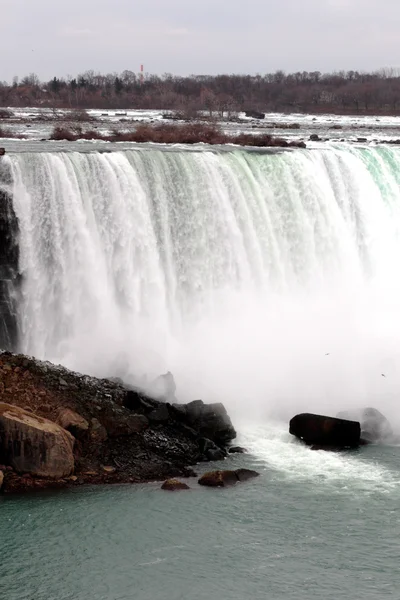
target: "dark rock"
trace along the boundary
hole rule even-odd
[[[369,407],[361,409],[341,412],[337,414],[337,418],[359,421],[361,426],[361,437],[364,442],[371,443],[375,443],[390,442],[391,438],[393,438],[393,430],[388,420],[381,412],[374,408]]]
[[[196,400],[185,405],[188,425],[198,431],[201,436],[210,439],[219,446],[224,446],[237,436],[224,406],[220,403],[206,405],[202,400]]]
[[[0,156],[4,156],[6,152],[5,149],[6,148],[1,147],[0,150]]]
[[[328,446],[333,446],[342,448],[349,447],[356,447],[360,445],[360,438],[361,430],[360,423],[353,421],[313,414],[304,413],[295,416],[290,420],[289,432],[309,445]]]
[[[292,142],[288,142],[287,145],[289,147],[301,148],[306,149],[307,147],[304,141],[290,141]]]
[[[235,471],[229,470],[222,471],[216,471],[208,472],[201,476],[198,482],[201,486],[216,487],[225,487],[229,486],[234,485],[238,482],[238,478]]]
[[[245,111],[245,116],[248,117],[255,119],[265,119],[265,114],[255,110],[247,110],[249,111]]]
[[[170,413],[176,420],[181,421],[185,421],[187,418],[187,414],[186,405],[182,404],[173,403],[169,408]]]
[[[357,142],[362,143],[366,143],[368,141],[367,138],[361,137],[359,138],[357,138]]]
[[[309,138],[311,140],[309,141],[313,141],[315,142],[320,141],[320,138],[318,134],[311,134]]]
[[[151,411],[155,409],[159,404],[159,402],[149,398],[137,390],[127,390],[123,402],[123,406],[132,411],[136,411],[146,413]]]
[[[235,472],[237,477],[240,482],[244,482],[257,477],[259,476],[259,473],[253,470],[246,469],[244,468],[240,468],[242,469],[237,469]]]
[[[210,449],[206,452],[206,456],[209,461],[220,461],[225,459],[226,458],[226,454],[223,450],[219,448],[214,448],[216,449]]]
[[[215,444],[213,441],[206,438],[199,438],[198,441],[200,451],[202,455],[206,460],[210,461],[219,460],[223,460],[226,456],[226,452]]]
[[[111,407],[103,410],[102,409],[99,415],[99,420],[106,430],[109,437],[113,438],[118,437],[128,436],[139,433],[146,430],[149,425],[149,421],[144,415],[136,414],[132,414],[127,410],[115,407]]]
[[[240,454],[247,453],[247,450],[244,448],[237,446],[233,446],[229,448],[228,449],[229,454]]]
[[[90,436],[92,442],[99,443],[103,442],[108,439],[106,438],[108,437],[106,428],[95,418],[91,419]]]
[[[169,491],[186,490],[190,489],[190,488],[187,484],[176,479],[171,479],[167,480],[162,484],[161,489]]]
[[[160,404],[160,406],[148,414],[147,417],[148,418],[150,422],[157,423],[163,423],[167,422],[170,418],[168,407],[166,404]]]

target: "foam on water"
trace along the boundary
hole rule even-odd
[[[247,424],[242,426],[240,440],[254,457],[256,468],[265,473],[270,481],[277,479],[309,485],[326,493],[327,489],[331,488],[333,493],[344,493],[357,491],[364,494],[371,494],[378,493],[387,494],[399,489],[400,483],[400,476],[398,472],[382,463],[382,456],[378,461],[373,451],[368,454],[352,451],[341,453],[337,453],[322,451],[313,451],[290,435],[286,424],[275,422],[270,422],[266,424],[256,426]]]

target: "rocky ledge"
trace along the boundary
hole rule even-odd
[[[4,352],[0,354],[0,487],[6,492],[84,484],[144,482],[194,474],[191,467],[199,462],[222,459],[227,455],[229,443],[237,436],[223,404],[206,404],[201,400],[181,404],[150,398],[141,391],[112,380],[95,378],[72,372],[62,367],[21,355]]]

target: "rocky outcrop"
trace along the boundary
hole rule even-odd
[[[242,468],[241,469],[237,469],[235,472],[239,482],[244,482],[257,477],[259,476],[259,473],[253,470]]]
[[[98,379],[72,372],[64,368],[24,356],[3,352],[0,356],[0,400],[24,412],[32,420],[47,421],[70,437],[76,437],[73,452],[75,469],[72,477],[66,475],[67,470],[61,472],[57,486],[68,485],[154,481],[177,477],[194,476],[190,466],[199,462],[224,459],[227,455],[227,445],[235,436],[235,430],[222,404],[206,405],[202,401],[186,404],[172,404],[149,397],[139,389],[127,388],[117,380]],[[42,475],[21,475],[15,466],[13,471],[5,472],[4,488],[6,492],[21,489],[39,489],[48,485],[56,485],[56,480],[44,480]],[[4,462],[0,454],[0,465]]]
[[[348,411],[344,411],[337,414],[337,418],[346,419],[360,422],[361,430],[361,440],[367,443],[390,443],[393,439],[393,430],[388,420],[381,412],[374,408],[369,407]]]
[[[74,460],[73,451],[74,439],[72,435],[55,423],[37,416],[18,407],[0,402],[0,463],[11,466],[18,473],[26,473],[40,477],[57,479],[70,475],[74,468]]]
[[[224,406],[220,403],[210,404],[206,404],[201,400],[196,400],[185,405],[181,405],[181,410],[184,411],[184,419],[187,421],[188,425],[200,433],[202,437],[209,439],[219,446],[223,446],[227,444],[236,437],[236,433],[234,429],[231,421]]]
[[[186,490],[190,489],[190,488],[187,484],[176,479],[170,479],[165,481],[161,487],[161,489],[169,491],[173,491]]]
[[[199,449],[205,460],[213,461],[218,460],[223,460],[227,455],[227,451],[217,446],[212,440],[205,438],[198,438]]]
[[[259,473],[255,471],[247,469],[240,469],[236,470],[222,470],[207,472],[198,480],[199,485],[210,487],[228,487],[234,485],[238,482],[244,482],[259,476]]]
[[[309,445],[324,446],[339,448],[356,447],[360,445],[360,438],[361,430],[359,422],[308,413],[304,413],[295,416],[291,419],[289,427],[289,432]]]

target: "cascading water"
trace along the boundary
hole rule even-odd
[[[18,222],[13,207],[12,198],[10,194],[12,181],[10,170],[1,160],[0,165],[0,348],[15,350],[18,345],[18,305],[17,301],[19,257],[18,240]]]
[[[102,153],[23,153],[6,156],[13,174],[12,195],[19,226],[20,270],[23,280],[19,311],[21,351],[64,364],[72,368],[102,376],[117,375],[139,381],[170,369],[176,377],[180,399],[198,396],[268,413],[289,415],[294,406],[310,410],[386,401],[390,407],[400,379],[396,370],[400,356],[397,341],[400,335],[400,278],[397,271],[400,243],[400,150],[388,148],[358,148],[346,146],[318,150],[266,152],[173,149],[168,151],[150,148]]]

